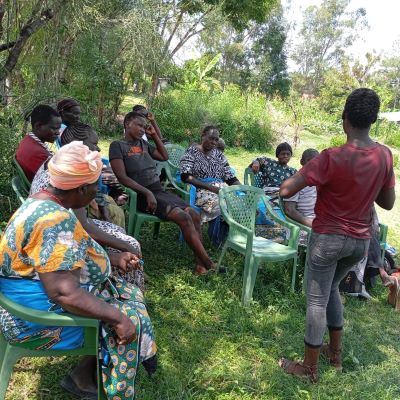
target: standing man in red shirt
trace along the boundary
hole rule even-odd
[[[307,267],[307,304],[305,334],[305,353],[303,362],[298,362],[281,359],[279,364],[286,372],[296,376],[309,378],[314,384],[318,379],[317,368],[320,351],[327,356],[331,365],[341,371],[342,366],[341,357],[343,318],[343,309],[338,288],[340,282],[352,267],[366,255],[368,250],[372,220],[371,208],[374,202],[384,209],[391,210],[395,200],[395,180],[392,155],[388,148],[373,141],[369,135],[371,125],[376,121],[380,105],[379,97],[373,90],[362,88],[353,91],[347,99],[342,116],[344,132],[347,136],[347,143],[341,147],[327,149],[304,166],[297,174],[283,182],[279,194],[285,198],[293,195],[306,186],[317,186],[317,199],[310,243],[310,255]],[[328,326],[330,343],[323,346],[323,335]]]
[[[52,155],[52,153],[45,142],[54,143],[59,134],[61,123],[61,118],[58,112],[48,105],[39,105],[33,109],[30,117],[31,121],[32,129],[21,141],[16,151],[16,160],[23,170],[28,180],[32,181],[37,171],[43,163],[45,161]]]

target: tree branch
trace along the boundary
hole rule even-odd
[[[182,9],[179,14],[175,23],[175,25],[169,36],[164,46],[164,48],[162,52],[162,58],[164,58],[165,57],[167,53],[172,40],[178,28],[181,23],[183,18],[184,12]]]
[[[0,71],[0,82],[2,82],[11,72],[15,67],[17,63],[23,49],[28,39],[37,31],[51,19],[53,18],[53,12],[51,9],[47,9],[42,12],[38,18],[34,20],[32,16],[22,28],[19,36],[11,50],[3,67]]]
[[[4,51],[14,46],[16,42],[14,40],[13,42],[5,43],[0,45],[0,52]]]

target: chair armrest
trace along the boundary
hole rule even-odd
[[[190,197],[189,191],[185,190],[177,185],[175,178],[172,174],[169,160],[164,164],[167,177],[170,183],[173,187],[175,192],[183,199],[189,203]]]
[[[70,326],[93,327],[98,327],[99,321],[95,319],[83,317],[67,313],[60,314],[53,312],[49,312],[37,310],[20,305],[16,303],[0,293],[0,305],[9,312],[17,317],[37,324],[53,326]]]
[[[129,197],[128,202],[127,204],[129,213],[131,213],[136,214],[137,206],[137,193],[132,189],[125,186],[123,186],[123,189],[126,194],[128,194]]]
[[[283,226],[289,229],[290,229],[290,237],[288,242],[288,246],[292,248],[297,248],[300,229],[298,225],[285,220],[284,220],[277,215],[270,205],[267,197],[264,195],[262,199],[265,205],[267,211],[271,216],[274,221]]]

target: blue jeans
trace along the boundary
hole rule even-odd
[[[319,347],[323,342],[323,337],[327,326],[332,329],[341,329],[343,325],[343,308],[339,292],[339,287],[340,281],[344,278],[351,268],[361,260],[367,254],[369,245],[369,239],[357,239],[345,235],[329,234],[320,234],[313,231],[310,239],[309,256],[307,268],[307,303],[305,337],[305,343],[312,347]]]

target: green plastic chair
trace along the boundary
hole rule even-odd
[[[245,264],[243,278],[242,304],[246,306],[250,303],[252,296],[259,264],[264,261],[267,262],[276,262],[289,260],[293,260],[291,289],[294,291],[295,285],[297,262],[297,246],[299,231],[298,227],[278,217],[272,209],[262,189],[244,185],[238,185],[220,189],[219,198],[221,213],[226,222],[229,224],[229,232],[218,261],[219,268],[227,249],[231,248],[244,255],[245,255]],[[290,230],[290,238],[287,244],[279,244],[267,239],[255,236],[255,219],[257,206],[261,198],[263,200],[267,211],[273,220]]]
[[[254,174],[254,173],[250,167],[247,167],[244,172],[244,184],[247,185],[256,187],[261,188],[263,188],[263,182],[262,175],[260,172],[256,174]]]
[[[11,184],[14,191],[21,205],[23,204],[26,199],[29,195],[29,188],[28,191],[21,181],[20,177],[15,175],[12,179]]]
[[[180,161],[186,151],[187,150],[183,147],[179,145],[173,144],[166,144],[165,146],[167,150],[169,159],[167,161],[170,170],[171,176],[175,176],[176,172],[179,170],[180,166]]]
[[[7,310],[13,315],[25,320],[35,323],[50,326],[72,326],[84,328],[84,344],[81,348],[70,350],[37,350],[29,348],[29,343],[8,343],[0,330],[0,400],[5,399],[8,383],[12,373],[14,366],[19,359],[23,357],[43,357],[66,356],[89,355],[94,355],[98,358],[99,328],[99,321],[66,313],[60,314],[35,310],[18,304],[8,298],[0,292],[0,306]],[[98,399],[103,400],[108,400],[102,388],[101,374],[99,372],[98,377]],[[98,360],[98,370],[100,371]]]
[[[162,220],[156,216],[141,212],[137,210],[137,193],[133,190],[127,187],[124,187],[125,192],[128,194],[129,198],[126,209],[128,213],[128,222],[127,233],[132,236],[139,241],[140,231],[142,226],[144,222],[154,223],[154,229],[153,238],[157,239],[159,234],[160,224],[162,222],[168,222],[163,220]]]
[[[24,187],[25,191],[29,192],[31,184],[31,183],[26,176],[23,170],[17,161],[15,155],[14,155],[12,160],[18,177],[20,178],[22,187]]]

